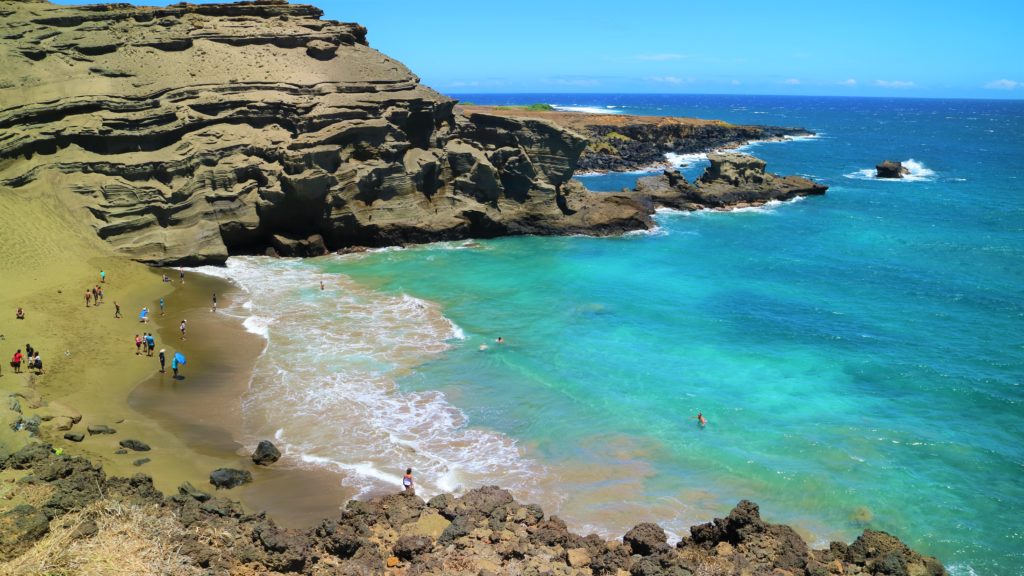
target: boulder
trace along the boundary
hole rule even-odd
[[[135,451],[150,451],[151,447],[147,444],[141,441],[132,439],[120,440],[119,445],[124,448]]]
[[[418,556],[430,551],[433,543],[432,539],[426,536],[410,536],[399,537],[392,549],[395,556],[400,559],[408,561],[414,560]]]
[[[264,440],[259,442],[251,457],[253,462],[257,464],[266,466],[275,462],[280,458],[281,454],[274,444],[267,440]]]
[[[205,502],[211,499],[212,496],[208,493],[202,491],[195,488],[191,483],[186,481],[186,482],[179,486],[178,491],[180,495],[187,496],[200,502]]]
[[[629,545],[634,554],[639,554],[645,556],[667,549],[667,536],[664,530],[658,525],[651,523],[642,523],[635,526],[624,535],[623,540],[625,544]]]
[[[132,462],[133,465],[139,467],[145,464],[150,462],[152,460],[149,458],[142,458],[136,460]]]
[[[64,439],[74,442],[82,442],[84,439],[84,435],[80,433],[74,433],[68,432],[63,435]]]
[[[905,177],[903,176],[909,173],[909,169],[903,166],[901,162],[888,160],[886,160],[876,166],[876,178],[883,178],[897,179]]]
[[[105,425],[87,425],[87,431],[90,435],[111,434],[115,434],[116,430]]]
[[[247,471],[228,468],[219,468],[210,473],[210,482],[216,489],[230,489],[252,481],[252,477],[251,473]]]

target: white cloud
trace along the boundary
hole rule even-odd
[[[682,54],[672,53],[660,53],[656,54],[635,55],[635,60],[658,62],[677,60],[685,58],[686,56]]]
[[[903,89],[915,87],[916,85],[913,81],[891,80],[875,80],[874,85],[879,87],[886,88]]]
[[[857,85],[858,83],[856,79],[851,78],[838,82],[839,85],[844,86],[852,87]]]
[[[783,80],[782,83],[788,85],[797,85],[801,84],[801,80],[794,78],[788,78],[790,79]]]
[[[685,79],[674,76],[650,76],[643,79],[647,81],[653,82],[677,85],[689,81]]]
[[[1006,79],[1000,79],[988,83],[983,86],[987,89],[1008,90],[1013,90],[1019,88],[1024,88],[1024,82],[1022,82]]]

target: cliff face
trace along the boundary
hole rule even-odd
[[[270,0],[256,2],[140,8],[123,4],[65,7],[45,3],[0,1],[0,57],[6,69],[0,84],[0,193],[55,194],[101,237],[132,258],[151,263],[206,263],[223,261],[229,253],[261,252],[269,246],[306,253],[355,245],[369,246],[522,233],[615,233],[650,225],[649,216],[635,202],[574,189],[563,191],[587,142],[579,135],[541,120],[504,118],[481,114],[468,119],[453,114],[454,101],[427,88],[402,64],[366,46],[366,30],[359,25],[322,20],[320,9]]]

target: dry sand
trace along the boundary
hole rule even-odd
[[[173,283],[161,282],[161,271],[124,259],[77,221],[76,214],[50,194],[5,193],[5,209],[0,212],[0,354],[4,365],[0,379],[0,457],[30,440],[26,431],[13,432],[9,426],[18,413],[7,409],[9,395],[16,394],[25,414],[82,415],[71,431],[86,434],[83,443],[68,442],[54,426],[56,419],[43,423],[40,439],[73,454],[85,456],[102,465],[109,475],[129,476],[142,472],[152,476],[157,489],[173,494],[184,480],[208,491],[209,472],[220,466],[252,470],[255,483],[222,493],[253,510],[265,510],[287,525],[301,526],[334,514],[350,495],[340,487],[340,477],[332,473],[303,471],[274,466],[265,469],[254,466],[249,458],[253,446],[240,442],[242,426],[240,400],[248,385],[251,368],[264,346],[261,338],[244,330],[240,319],[210,312],[210,294],[217,291],[222,308],[230,304],[236,288],[224,281],[187,272],[185,285],[179,284],[177,270],[167,271]],[[9,358],[27,343],[40,351],[46,373],[13,374]],[[167,374],[160,374],[157,357],[136,356],[133,335],[152,331],[160,348],[167,350]],[[85,307],[84,290],[100,283],[99,270],[106,270],[103,305]],[[132,438],[150,444],[152,451],[115,454],[120,440]],[[170,359],[177,350],[189,357],[178,381],[171,377]],[[86,427],[102,423],[117,430],[117,434],[88,436]],[[178,324],[182,318],[188,319],[188,340],[179,339]],[[151,323],[141,324],[137,316],[144,305],[150,309]],[[167,316],[160,317],[158,300],[165,297]],[[27,311],[25,320],[14,320],[19,305]],[[114,301],[120,302],[123,318],[114,318]],[[143,457],[151,460],[138,467],[132,463]]]

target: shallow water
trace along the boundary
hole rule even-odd
[[[577,528],[616,536],[641,520],[656,520],[680,535],[691,524],[725,513],[741,498],[756,500],[771,521],[792,523],[817,545],[831,538],[851,539],[865,527],[888,530],[964,574],[1024,573],[1019,517],[1024,511],[1024,390],[1024,189],[1024,105],[1012,102],[698,96],[470,96],[475,103],[550,102],[567,106],[612,107],[630,113],[693,115],[736,122],[799,125],[820,132],[819,138],[750,146],[775,172],[806,174],[831,186],[827,196],[731,213],[660,213],[656,231],[617,238],[510,238],[306,260],[232,259],[221,273],[240,283],[252,295],[250,327],[269,335],[268,353],[259,362],[245,407],[252,435],[274,434],[287,447],[291,466],[327,466],[347,473],[345,482],[366,493],[397,486],[403,467],[413,465],[425,493],[496,483],[563,516]],[[913,160],[914,178],[898,182],[874,180],[866,170],[886,159]],[[631,186],[637,175],[588,176],[584,181],[597,191]],[[692,178],[703,168],[699,159],[683,169]],[[710,421],[703,430],[692,419],[699,409]]]

